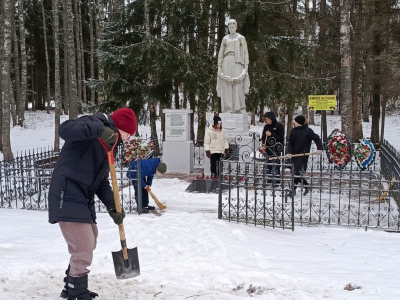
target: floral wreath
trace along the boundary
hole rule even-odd
[[[333,163],[335,168],[339,170],[344,169],[351,158],[350,156],[351,150],[351,143],[347,138],[345,134],[338,129],[334,129],[328,138],[328,142],[327,155],[330,163]]]
[[[369,139],[363,139],[365,140],[360,140],[360,144],[357,145],[353,154],[359,167],[363,170],[367,169],[373,162],[375,158],[376,150],[375,152],[374,146],[370,141]]]
[[[148,141],[143,140],[140,138],[132,136],[125,140],[123,150],[123,160],[128,163],[134,161],[134,160],[144,158],[148,152],[155,149],[153,138]]]

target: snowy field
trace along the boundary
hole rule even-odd
[[[118,228],[107,214],[98,214],[99,239],[89,277],[89,288],[100,295],[99,300],[111,300],[128,299],[137,300],[156,299],[177,300],[246,299],[250,297],[269,300],[280,299],[355,299],[366,300],[383,299],[393,300],[400,299],[398,284],[400,277],[400,263],[398,251],[400,243],[400,235],[377,230],[323,226],[311,227],[296,226],[294,231],[250,226],[217,219],[217,194],[186,194],[187,182],[176,179],[159,178],[154,180],[152,191],[169,207],[160,217],[154,214],[143,215],[129,214],[124,221],[126,232],[128,248],[138,247],[141,275],[133,279],[117,280],[114,272],[111,252],[120,250]],[[68,264],[69,255],[58,225],[49,225],[47,212],[16,209],[0,209],[0,300],[57,299],[62,288],[64,272]],[[13,128],[11,138],[13,152],[34,148],[51,146],[53,142],[53,116],[42,113],[29,113],[28,117],[31,121],[25,129]],[[386,123],[386,139],[400,150],[398,116],[388,116]],[[329,131],[340,126],[339,116],[328,116]],[[367,137],[370,124],[364,122],[364,131]],[[356,289],[349,291],[344,288],[350,284]],[[149,128],[141,127],[140,133],[148,132]],[[262,125],[251,129],[261,132]],[[319,126],[312,126],[314,130],[319,134]]]

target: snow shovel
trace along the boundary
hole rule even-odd
[[[140,275],[140,269],[139,265],[138,252],[136,247],[132,249],[127,248],[125,235],[123,223],[118,225],[119,229],[120,240],[122,249],[117,252],[112,252],[113,259],[115,271],[117,279],[125,279],[135,277]],[[116,133],[117,137],[117,141],[113,145],[111,150],[109,150],[107,145],[105,144],[103,140],[99,138],[100,143],[102,144],[105,149],[107,153],[107,158],[111,175],[112,183],[116,212],[121,213],[121,206],[118,189],[118,186],[114,161],[114,157],[113,152],[114,148],[118,141],[118,135],[120,134]]]
[[[148,191],[155,202],[160,209],[163,210],[167,208],[164,204],[160,202],[156,196],[154,195],[152,191]]]
[[[312,152],[314,153],[308,153],[296,154],[289,156],[291,157],[286,156],[272,157],[269,158],[269,160],[279,159],[284,158],[288,158],[299,157],[313,155],[317,154],[317,152]]]
[[[377,201],[381,201],[385,200],[386,197],[389,191],[393,184],[393,183],[396,179],[394,176],[391,181],[388,183],[388,187],[387,188],[383,193],[381,196],[376,198]]]

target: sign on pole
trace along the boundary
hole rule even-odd
[[[309,108],[309,110],[335,110],[336,108],[336,95],[309,95],[308,98],[309,104],[308,102]]]

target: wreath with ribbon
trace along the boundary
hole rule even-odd
[[[123,150],[123,157],[124,161],[129,163],[130,162],[135,160],[138,159],[144,158],[148,152],[155,149],[154,141],[152,139],[148,141],[142,140],[141,138],[133,137],[135,136],[130,136],[129,138],[125,140]]]
[[[369,139],[363,139],[365,140],[360,140],[360,144],[357,145],[353,154],[357,163],[359,167],[363,170],[367,169],[373,162],[374,161],[376,152],[374,146],[370,141]]]
[[[340,170],[344,169],[350,160],[351,148],[351,144],[345,134],[338,129],[334,129],[328,138],[327,156],[330,163],[333,163],[336,169]]]

